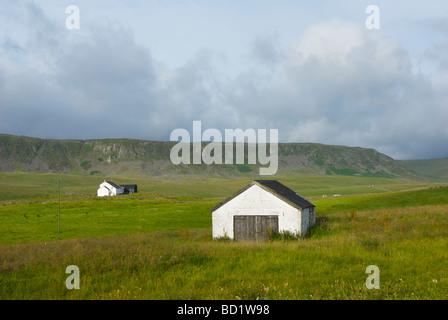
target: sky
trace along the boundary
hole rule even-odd
[[[80,139],[125,138],[168,141],[174,128],[184,128],[192,132],[193,121],[202,121],[202,129],[278,129],[279,142],[307,142],[373,148],[396,159],[448,157],[448,2],[440,0],[415,1],[343,0],[338,1],[258,0],[149,0],[49,1],[4,0],[0,5],[0,133],[55,139]],[[365,11],[370,4],[379,8],[379,30],[365,27],[370,14]],[[65,11],[70,4],[79,7],[79,29],[67,28],[73,17]]]

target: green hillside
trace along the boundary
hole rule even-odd
[[[434,159],[409,160],[401,160],[397,162],[405,168],[413,171],[418,174],[422,174],[427,176],[439,178],[444,178],[444,179],[448,178],[448,158],[438,158]]]
[[[258,165],[241,164],[231,165],[218,164],[210,165],[201,164],[191,165],[172,165],[170,158],[170,150],[177,143],[173,142],[150,141],[126,139],[78,140],[53,140],[0,134],[0,172],[57,173],[106,177],[116,175],[132,177],[143,176],[150,177],[166,175],[204,175],[220,177],[253,177],[259,174]],[[323,175],[337,175],[371,177],[393,178],[398,177],[413,179],[419,178],[416,174],[408,171],[393,159],[372,149],[308,143],[284,143],[279,145],[278,174]],[[208,144],[202,143],[203,148]]]

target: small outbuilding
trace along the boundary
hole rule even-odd
[[[139,192],[137,190],[137,185],[133,184],[134,185],[121,185],[124,189],[124,193],[127,194],[131,194]]]
[[[214,238],[226,237],[236,240],[241,240],[260,241],[268,239],[269,233],[285,232],[289,232],[296,235],[303,236],[316,223],[315,209],[315,205],[279,182],[275,180],[256,180],[211,209],[212,213],[212,233]]]
[[[133,184],[134,185],[119,185],[116,183],[112,181],[108,181],[104,180],[104,182],[100,184],[100,186],[98,190],[97,191],[97,196],[113,196],[121,194],[130,194],[137,193],[137,185]]]
[[[97,196],[113,196],[124,193],[124,187],[121,186],[112,181],[106,181],[106,180],[102,183],[101,183],[99,188],[97,191]]]

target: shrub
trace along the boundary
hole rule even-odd
[[[350,208],[350,213],[344,212],[345,217],[347,218],[351,221],[357,220],[357,215],[358,209],[356,208],[352,208],[351,210]]]
[[[272,236],[272,240],[289,241],[298,240],[300,239],[300,235],[298,233],[294,233],[289,231],[279,231],[281,232],[273,233]]]
[[[324,216],[318,216],[320,217],[316,217],[316,224],[308,230],[307,235],[306,233],[305,238],[320,238],[320,237],[329,235],[330,233],[329,221],[328,217]]]

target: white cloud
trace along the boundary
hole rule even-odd
[[[306,141],[378,148],[382,151],[388,151],[391,156],[417,157],[424,155],[419,150],[432,155],[441,154],[439,149],[430,150],[426,145],[429,141],[448,142],[448,136],[434,128],[443,128],[443,116],[447,113],[440,102],[443,97],[434,88],[431,81],[413,73],[410,56],[400,45],[381,33],[368,31],[358,25],[338,20],[333,20],[313,25],[304,32],[304,36],[287,49],[280,73],[265,87],[255,85],[256,81],[246,81],[258,77],[255,72],[241,83],[235,82],[233,86],[239,88],[251,88],[242,91],[236,98],[231,91],[232,101],[249,123],[251,117],[269,119],[267,124],[280,129],[280,138],[289,141]],[[257,105],[256,110],[251,105]]]

